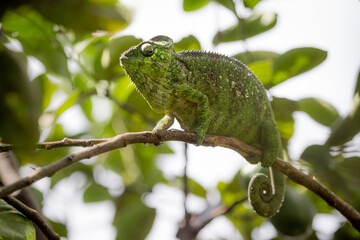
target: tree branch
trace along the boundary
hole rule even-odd
[[[0,199],[17,190],[21,189],[45,177],[49,177],[58,171],[68,166],[81,160],[89,158],[116,149],[125,147],[129,144],[142,143],[150,143],[159,144],[160,140],[154,132],[148,132],[128,133],[122,134],[109,139],[100,139],[98,144],[78,152],[69,155],[51,164],[39,168],[29,175],[14,183],[0,188]],[[315,193],[322,198],[331,206],[335,208],[345,216],[355,229],[356,228],[360,233],[360,213],[356,211],[353,207],[337,196],[316,179],[308,176],[288,163],[278,158],[272,167],[280,171],[293,181],[304,186]],[[254,163],[259,162],[261,158],[262,152],[260,149],[248,145],[236,138],[211,135],[207,135],[202,146],[220,146],[232,149],[238,152],[245,158],[257,159]],[[165,136],[161,141],[181,141],[193,144],[196,142],[196,134],[182,131],[172,130],[167,132]],[[92,140],[77,140],[81,141],[93,143]]]

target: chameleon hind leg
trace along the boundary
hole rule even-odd
[[[249,184],[248,193],[249,201],[256,213],[264,217],[272,217],[278,212],[282,204],[284,198],[286,185],[285,182],[285,176],[280,172],[270,167],[275,161],[277,156],[282,157],[282,150],[280,137],[276,125],[268,121],[264,121],[261,127],[261,137],[260,142],[263,148],[263,159],[261,163],[263,167],[269,167],[269,173],[270,177],[262,173],[259,173],[253,176]]]

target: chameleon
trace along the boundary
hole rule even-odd
[[[137,90],[143,97],[154,111],[166,114],[157,124],[153,130],[161,139],[177,118],[183,130],[196,133],[196,145],[202,145],[206,134],[234,137],[250,145],[261,145],[263,152],[261,167],[269,169],[269,176],[263,173],[257,173],[251,178],[248,188],[248,199],[255,212],[262,217],[272,217],[278,212],[284,199],[286,185],[285,177],[282,173],[271,167],[277,157],[282,158],[282,147],[281,140],[269,99],[266,90],[252,71],[237,59],[216,53],[197,50],[175,52],[173,40],[167,36],[159,35],[130,48],[121,54],[120,63]],[[251,159],[246,159],[251,163]]]

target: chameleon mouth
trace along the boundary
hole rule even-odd
[[[120,60],[120,64],[123,68],[125,64],[132,61],[144,61],[144,59],[143,58],[135,57],[129,57],[125,55],[122,55],[119,60]]]
[[[128,61],[129,60],[131,59],[125,55],[122,55],[119,60],[120,60],[120,64],[123,68],[124,66],[124,62]]]

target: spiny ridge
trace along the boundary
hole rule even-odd
[[[202,57],[225,61],[230,63],[233,62],[243,67],[244,66],[245,66],[242,62],[232,57],[219,53],[210,51],[196,50],[187,50],[179,52],[178,53],[179,55],[187,57],[193,57],[200,58]]]

